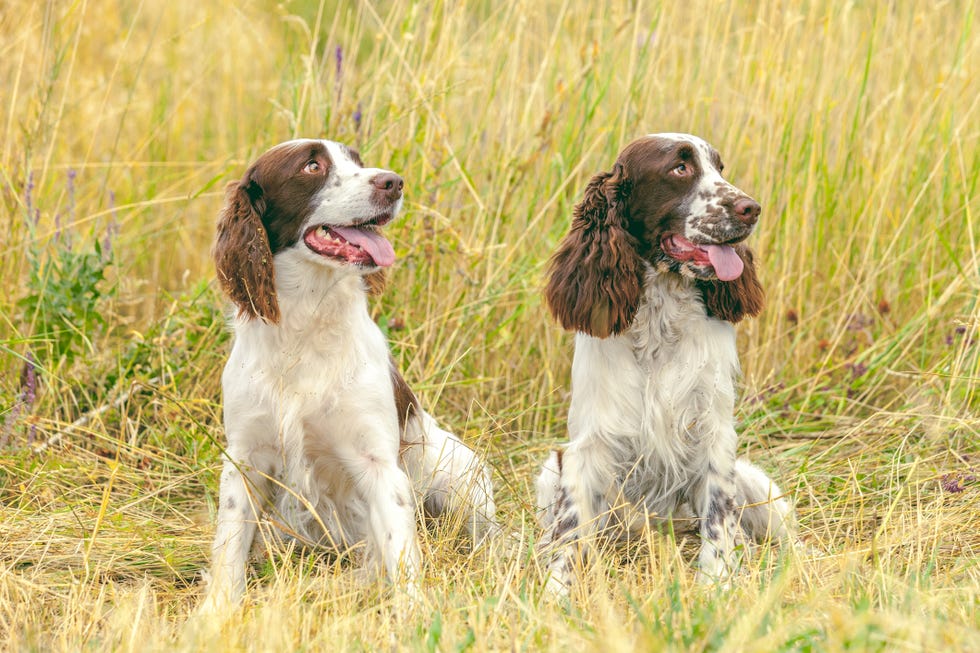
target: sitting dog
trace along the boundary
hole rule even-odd
[[[220,284],[235,306],[233,347],[222,377],[227,446],[222,474],[209,590],[204,610],[241,598],[246,588],[246,562],[260,515],[269,510],[284,532],[303,541],[346,549],[363,543],[366,567],[413,591],[421,560],[416,529],[416,496],[420,496],[426,515],[462,514],[474,546],[493,530],[495,509],[489,470],[456,436],[436,426],[396,368],[384,337],[368,312],[368,291],[395,261],[395,251],[380,229],[395,217],[402,204],[403,180],[392,171],[364,167],[357,152],[337,142],[304,139],[285,142],[264,153],[229,190],[218,223],[213,254]]]
[[[750,250],[743,243],[759,219],[761,205],[723,179],[720,155],[701,138],[683,134],[657,134],[638,139],[623,149],[611,171],[594,175],[575,210],[571,228],[552,260],[546,296],[551,311],[564,328],[576,331],[567,447],[550,455],[537,481],[538,506],[552,593],[565,594],[572,581],[576,542],[614,526],[635,531],[651,518],[687,512],[697,517],[702,542],[699,570],[701,580],[725,578],[734,568],[733,549],[740,532],[755,539],[787,537],[792,517],[791,505],[763,472],[736,456],[735,379],[739,371],[734,324],[761,311],[764,297]]]

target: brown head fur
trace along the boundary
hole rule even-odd
[[[630,327],[642,297],[646,263],[665,273],[678,267],[662,250],[661,241],[665,234],[682,233],[691,198],[699,192],[697,186],[706,168],[723,169],[718,153],[708,145],[701,156],[696,143],[671,135],[644,137],[625,146],[611,171],[595,175],[587,186],[582,200],[574,208],[572,226],[552,259],[545,294],[552,313],[564,328],[602,338],[621,333]],[[731,281],[695,278],[695,282],[702,295],[708,315],[734,323],[761,310],[765,299],[750,249],[741,242],[733,246],[745,265],[741,276]],[[714,229],[734,224],[746,234],[752,229],[731,216],[729,204],[744,194],[728,184],[727,191],[732,198],[713,208]],[[683,174],[674,174],[679,163],[684,165]]]

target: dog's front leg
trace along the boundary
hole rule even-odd
[[[397,430],[376,428],[369,433],[352,439],[350,443],[338,451],[340,461],[352,479],[355,491],[367,508],[367,532],[368,558],[380,563],[388,579],[394,583],[406,585],[410,594],[417,593],[416,582],[420,568],[420,555],[417,537],[414,501],[409,478],[398,464],[398,441]]]
[[[542,544],[549,555],[547,588],[550,593],[557,596],[566,596],[573,580],[575,565],[584,562],[586,550],[597,530],[597,518],[603,509],[606,492],[613,469],[611,458],[601,445],[588,439],[573,442],[564,452],[555,457],[559,473],[558,489],[551,508],[554,512],[554,518]]]
[[[699,519],[702,542],[699,558],[698,581],[708,583],[727,580],[736,569],[734,551],[736,532],[735,489],[735,435],[733,431],[712,444],[706,452],[704,476],[702,482],[695,488],[693,505]]]
[[[268,477],[272,470],[271,465],[252,466],[231,458],[226,458],[221,476],[216,533],[212,548],[211,576],[207,595],[198,610],[205,612],[220,611],[224,605],[231,604],[240,600],[246,589],[246,563],[256,530],[257,520],[267,499]]]

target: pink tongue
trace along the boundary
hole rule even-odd
[[[726,281],[734,280],[740,276],[744,267],[744,263],[732,247],[725,245],[702,245],[701,248],[707,252],[710,261],[719,280]]]
[[[390,267],[395,261],[395,254],[391,243],[378,233],[374,231],[351,227],[331,226],[330,229],[345,239],[348,243],[358,246],[368,254],[378,267]]]

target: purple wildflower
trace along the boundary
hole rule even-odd
[[[943,490],[948,493],[958,493],[962,492],[966,489],[965,484],[974,482],[977,477],[973,474],[962,475],[958,473],[948,473],[941,476],[940,483]]]
[[[359,102],[353,115],[353,119],[355,126],[355,132],[359,132],[361,126],[362,116],[362,108]]]
[[[34,180],[33,171],[30,171],[25,185],[25,207],[28,217],[30,218],[34,212],[33,201],[33,192],[35,185]],[[35,225],[37,221],[35,218]]]
[[[21,398],[28,410],[32,407],[36,399],[37,383],[37,375],[36,360],[31,352],[28,352],[25,357],[25,361],[21,373],[21,385],[22,391]]]
[[[339,105],[342,93],[342,83],[341,78],[342,74],[343,54],[342,47],[338,45],[335,50],[335,93],[336,97],[335,100]]]

